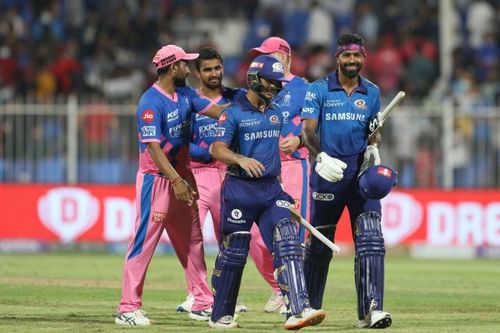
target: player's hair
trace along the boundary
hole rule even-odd
[[[203,47],[198,50],[199,56],[195,61],[195,66],[197,70],[199,70],[201,66],[202,61],[207,60],[218,59],[223,65],[223,59],[219,52],[213,48],[209,47]]]
[[[337,42],[337,46],[342,46],[352,44],[356,44],[362,46],[364,46],[364,39],[360,35],[353,33],[343,33],[339,38]]]
[[[171,67],[172,65],[171,63],[170,65],[163,67],[157,70],[157,75],[158,77],[167,73]]]

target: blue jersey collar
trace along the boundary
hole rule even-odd
[[[248,99],[245,93],[237,102],[241,105],[243,111],[255,111],[260,112]],[[272,101],[271,102],[268,106],[265,111],[269,110],[270,109],[275,109],[279,107],[279,106],[276,102]]]
[[[344,89],[339,82],[337,77],[338,69],[329,74],[328,79],[328,90],[332,91],[337,90],[344,90]],[[358,85],[354,91],[360,92],[366,95],[368,94],[368,91],[366,86],[363,81],[364,81],[363,77],[359,74],[358,81]]]

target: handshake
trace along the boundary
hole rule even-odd
[[[317,155],[316,162],[315,171],[324,179],[330,182],[336,182],[340,181],[343,177],[343,171],[347,166],[347,164],[340,160],[336,158],[329,156],[326,152],[322,152]]]

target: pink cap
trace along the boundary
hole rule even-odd
[[[167,45],[159,49],[155,55],[152,61],[156,68],[159,69],[174,63],[181,60],[193,60],[199,57],[199,53],[187,53],[181,48],[175,45]]]
[[[270,37],[263,41],[260,47],[256,48],[252,48],[249,52],[250,55],[255,56],[262,54],[268,54],[276,52],[279,52],[289,56],[291,56],[291,49],[287,41],[281,38],[277,37]]]

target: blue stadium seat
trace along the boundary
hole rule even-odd
[[[60,183],[65,182],[66,178],[66,172],[65,163],[62,158],[46,158],[48,159],[43,159],[36,162],[36,181],[46,183]]]

